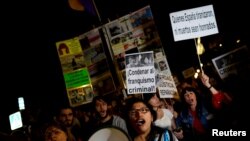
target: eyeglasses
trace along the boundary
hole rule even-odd
[[[133,109],[129,111],[129,115],[130,117],[134,117],[138,112],[139,114],[139,112],[144,114],[148,112],[149,110],[149,109],[145,107],[143,108],[137,109]]]

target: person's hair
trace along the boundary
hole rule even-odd
[[[183,102],[185,102],[185,100],[184,96],[187,91],[188,91],[195,92],[193,93],[197,96],[196,97],[198,101],[200,97],[199,95],[200,95],[196,89],[192,87],[187,87],[183,88],[181,92],[180,97]]]
[[[153,109],[153,107],[144,100],[140,98],[134,98],[136,97],[132,98],[131,98],[126,101],[126,105],[127,109],[126,107],[127,111],[126,109],[126,115],[129,116],[129,112],[132,108],[135,103],[143,103],[150,111],[153,117],[154,122],[156,119],[156,113]]]
[[[55,122],[50,122],[46,127],[44,131],[44,140],[46,141],[46,140],[50,133],[49,133],[52,128],[56,128],[62,130],[66,135],[68,138],[68,133],[66,127],[62,125]]]
[[[165,64],[165,62],[164,61],[160,61],[159,64]]]
[[[194,93],[196,97],[197,104],[196,109],[198,116],[198,118],[200,118],[202,113],[202,108],[203,106],[201,96],[195,88],[191,87],[187,87],[183,88],[183,89],[180,95],[181,100],[183,104],[183,108],[185,113],[186,111],[185,115],[188,115],[188,111],[189,105],[185,100],[184,96],[187,91],[191,92],[195,92]]]
[[[95,114],[97,117],[97,119],[99,115],[96,110],[95,105],[96,107],[96,102],[99,101],[105,101],[103,102],[107,103],[108,109],[107,110],[107,114],[112,115],[113,113],[112,109],[111,100],[107,98],[109,97],[102,96],[95,96],[92,101],[92,106],[94,109]]]
[[[143,99],[148,103],[151,98],[155,95],[160,99],[159,91],[158,88],[157,88],[155,93],[143,93]]]
[[[129,136],[130,135],[132,139],[137,136],[137,133],[133,127],[131,126],[129,118],[129,113],[135,103],[143,103],[149,110],[153,117],[153,121],[157,120],[156,119],[156,112],[150,104],[146,101],[140,98],[134,97],[133,98],[127,99],[126,102],[126,114],[125,118],[127,123],[127,127],[129,132]],[[152,130],[150,132],[147,138],[149,140],[153,140],[158,131],[157,127],[153,125],[153,123],[152,121],[151,128]]]
[[[144,102],[145,100],[148,104],[149,100],[157,93],[144,93],[143,96]]]
[[[73,113],[74,116],[74,112],[73,108],[66,104],[63,104],[59,105],[56,109],[56,113],[55,113],[57,117],[60,116],[60,115],[62,111],[62,110],[67,109],[71,109]]]
[[[95,107],[96,102],[99,101],[103,101],[107,103],[109,105],[111,101],[108,99],[108,97],[97,95],[99,96],[95,96],[92,101],[92,102]]]

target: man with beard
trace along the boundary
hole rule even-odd
[[[80,134],[81,130],[81,126],[79,120],[74,116],[73,109],[71,107],[67,106],[63,106],[59,108],[57,115],[55,121],[56,119],[56,122],[63,126],[67,129],[68,137],[68,141],[82,141]]]
[[[112,108],[111,104],[107,99],[107,97],[99,96],[95,96],[92,102],[94,109],[95,112],[94,115],[96,119],[96,122],[94,122],[95,126],[94,124],[95,129],[99,129],[103,127],[109,126],[113,126],[117,127],[121,129],[127,133],[128,133],[125,120],[119,116],[112,113]]]

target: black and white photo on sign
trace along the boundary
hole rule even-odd
[[[140,56],[141,58],[140,54],[136,54],[134,55],[130,55],[126,57],[126,68],[128,68],[139,67],[140,65]]]
[[[217,57],[213,59],[212,60],[213,63],[221,79],[224,79],[230,75],[234,74],[238,74],[239,73],[238,71],[243,69],[245,66],[246,68],[245,61],[249,60],[249,52],[247,47],[245,46],[238,48],[234,50],[228,52]]]
[[[146,54],[142,54],[141,57],[140,61],[142,65],[140,66],[154,66],[154,59],[152,54],[150,53],[144,53]]]
[[[126,60],[126,66],[127,68],[136,67],[152,66],[154,66],[154,59],[152,53],[145,53],[143,54],[139,53],[137,54],[127,55]]]
[[[161,72],[162,71],[169,69],[167,67],[167,63],[163,60],[159,62],[159,66]]]
[[[126,80],[127,92],[128,94],[147,93],[151,93],[156,92],[155,79],[155,71],[154,64],[153,51],[148,52],[134,53],[133,53],[125,55],[126,65]]]

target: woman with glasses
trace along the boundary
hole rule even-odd
[[[154,125],[153,123],[156,118],[156,114],[151,105],[147,104],[148,103],[142,100],[143,99],[132,98],[127,101],[127,111],[128,125],[129,133],[131,137],[134,141],[169,141],[173,140],[173,137],[171,131],[170,132],[167,128],[163,129],[155,126]]]

